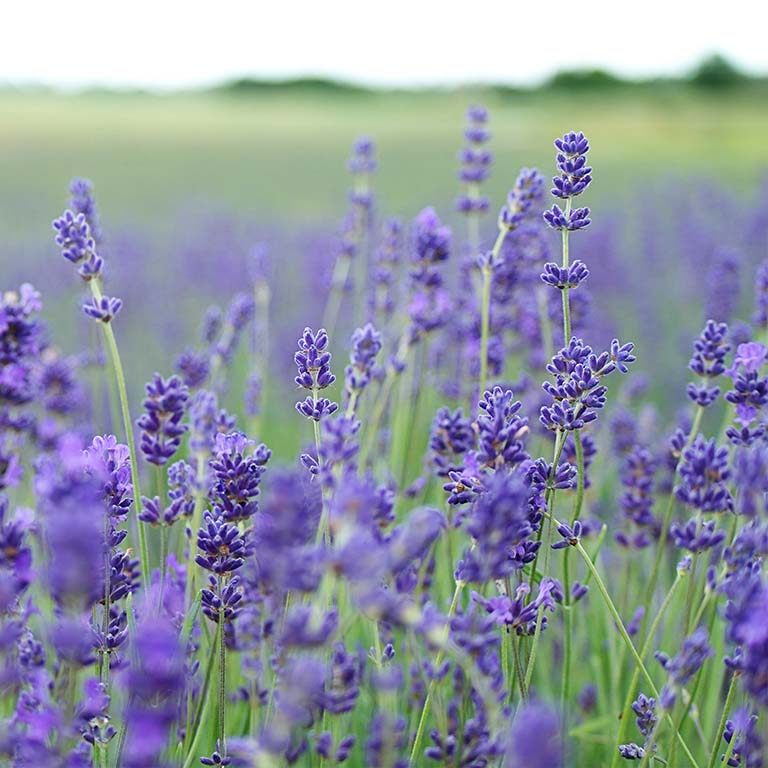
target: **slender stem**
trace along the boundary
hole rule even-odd
[[[571,337],[571,321],[569,301],[569,289],[567,285],[562,290],[563,329],[564,335],[563,346],[567,345]],[[567,269],[570,263],[569,258],[569,230],[563,228],[562,233],[562,264],[563,268]],[[567,198],[565,202],[565,215],[566,219],[570,213],[572,205],[572,198]]]
[[[220,743],[220,751],[222,756],[226,756],[225,726],[226,706],[226,648],[225,615],[223,592],[223,579],[219,575],[218,584],[219,598],[221,602],[221,606],[219,609],[219,630],[218,635],[219,657],[219,682],[218,701],[219,705],[218,722],[218,735]]]
[[[168,541],[170,534],[169,526],[161,523],[160,530],[160,584],[158,612],[162,611],[165,589],[167,567],[166,563],[168,556]]]
[[[366,440],[361,442],[359,465],[362,473],[367,469],[367,460],[376,440],[380,423],[389,400],[395,380],[406,361],[410,347],[409,334],[405,331],[399,342],[395,357],[395,363],[388,366],[374,405],[370,422],[366,426]]]
[[[524,674],[520,656],[519,641],[516,635],[513,635],[511,640],[512,646],[515,669],[515,674],[522,699],[526,699],[526,692],[524,686]]]
[[[662,718],[658,718],[646,740],[643,757],[639,768],[646,768],[653,755],[655,756],[655,752],[654,747],[656,738],[662,722]]]
[[[593,577],[595,582],[628,650],[633,658],[637,667],[645,678],[653,696],[658,700],[659,694],[652,677],[645,666],[632,641],[597,569],[582,544],[578,541],[576,548]],[[677,740],[694,768],[700,768],[682,736],[674,727],[674,722],[670,714],[666,712],[666,718],[672,726]]]
[[[409,766],[413,766],[417,765],[416,760],[421,745],[435,687],[436,682],[433,678],[429,684],[422,709],[409,760]],[[456,585],[454,593],[447,616],[448,622],[445,629],[445,640],[447,640],[448,630],[450,620],[456,612],[460,596],[466,584],[467,583],[460,579],[456,581]],[[439,650],[436,656],[434,664],[435,669],[439,668],[445,655],[445,642],[442,642]]]
[[[634,693],[640,677],[640,669],[636,665],[626,696],[619,725],[619,729],[612,764],[612,768],[617,768],[620,757],[617,747],[623,742],[630,717],[631,706],[634,699]],[[640,657],[643,661],[648,653],[661,621],[672,601],[674,595],[685,574],[679,572],[666,596],[650,628],[640,652]]]
[[[643,604],[644,616],[641,625],[640,637],[644,636],[644,625],[647,618],[657,583],[672,516],[675,500],[674,489],[670,493],[662,524],[653,565],[647,586]],[[692,443],[699,431],[704,411],[703,406],[698,406],[695,412],[693,422],[687,439],[677,463],[673,475],[674,480],[682,460],[682,456],[685,451]]]
[[[561,692],[561,708],[564,718],[567,704],[570,693],[570,685],[572,654],[572,608],[570,592],[569,563],[570,548],[567,548],[564,553],[563,567],[564,603],[564,647],[563,668]],[[579,518],[583,504],[585,485],[585,467],[583,447],[579,429],[573,432],[578,472],[577,477],[577,493],[571,521],[571,526]]]
[[[318,477],[321,487],[321,512],[315,539],[316,546],[322,541],[328,542],[329,538],[328,524],[329,526],[328,516],[326,505],[325,495],[322,491],[322,470],[321,441],[319,420],[312,418],[313,432],[317,457]],[[312,397],[314,405],[316,406],[319,398],[319,389],[317,383],[317,372],[313,371],[313,376]]]
[[[490,266],[486,265],[481,268],[482,282],[481,311],[481,338],[480,361],[479,392],[481,398],[486,389],[488,362],[488,350],[490,319],[490,300],[492,272]]]
[[[103,328],[117,383],[123,422],[130,458],[131,475],[140,549],[140,559],[145,591],[149,589],[149,560],[144,523],[138,518],[142,510],[142,505],[136,448],[134,439],[132,422],[130,414],[125,377],[113,329],[110,323],[101,323]],[[90,280],[89,284],[94,298],[99,302],[103,296],[97,280]]]
[[[586,471],[581,433],[578,429],[573,432],[578,473],[577,478],[577,493],[571,523],[572,524],[579,518],[583,504],[585,492]]]
[[[200,726],[216,698],[209,695],[212,675],[215,664],[217,644],[215,638],[210,647],[203,684],[197,703],[195,714],[191,722],[191,726],[185,734],[185,747],[188,739],[192,739],[187,752],[187,756],[184,764],[185,768],[190,765],[195,758],[196,747],[203,730]],[[217,633],[222,628],[217,624]]]
[[[527,694],[532,678],[537,652],[543,617],[543,607],[539,607],[537,617],[530,654],[526,670],[524,689]],[[553,517],[551,511],[554,507],[555,489],[549,483],[545,492],[545,503],[549,512],[547,540],[544,545],[545,549],[544,575],[549,575],[549,567],[551,550],[552,528],[552,521]],[[549,480],[553,479],[565,440],[565,434],[558,432],[555,439],[552,466],[549,476]],[[538,557],[542,547],[540,547],[536,554],[531,571],[531,581],[535,575],[538,564]]]
[[[487,382],[488,358],[488,347],[490,331],[490,309],[492,274],[493,266],[496,262],[508,230],[504,227],[500,229],[493,247],[490,262],[481,267],[482,280],[481,297],[481,340],[480,361],[479,398],[485,393]]]
[[[719,723],[714,735],[707,768],[714,768],[717,763],[720,742],[722,736],[729,711],[733,703],[736,691],[736,684],[739,675],[735,673],[732,675]],[[734,733],[729,746],[732,749],[736,739],[736,734]],[[727,757],[722,764],[727,766]]]
[[[111,598],[111,534],[112,528],[109,514],[105,513],[104,529],[105,549],[105,570],[104,579],[105,583],[102,628],[104,646],[101,656],[101,673],[100,678],[106,692],[109,693],[110,675],[110,649],[106,646],[110,622]]]
[[[542,633],[542,627],[544,611],[544,606],[539,606],[537,613],[535,628],[524,684],[524,689],[527,696],[532,680],[540,638]],[[554,495],[553,493],[549,507],[550,514],[547,519],[547,535],[544,544],[545,551],[544,558],[544,569],[543,573],[544,577],[549,576],[550,570],[551,546],[553,535],[553,525]]]
[[[537,287],[536,292],[537,305],[539,318],[540,331],[544,348],[546,361],[551,360],[554,355],[553,331],[549,315],[549,309],[547,297],[547,287],[543,285]]]

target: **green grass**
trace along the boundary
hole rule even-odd
[[[169,219],[183,203],[208,199],[242,213],[265,215],[282,221],[338,217],[343,210],[347,180],[344,167],[351,143],[359,134],[372,134],[379,146],[380,166],[376,186],[384,211],[408,216],[426,204],[449,205],[456,192],[456,154],[460,146],[464,108],[476,98],[490,107],[496,163],[489,189],[494,201],[500,201],[522,165],[538,164],[547,173],[552,165],[552,138],[570,128],[585,130],[593,144],[592,163],[598,170],[592,204],[628,185],[628,175],[641,178],[661,172],[705,174],[737,184],[752,184],[765,158],[762,148],[768,129],[768,101],[749,90],[722,97],[675,89],[573,95],[453,92],[326,95],[291,91],[248,95],[204,94],[162,96],[101,94],[0,93],[0,226],[15,241],[35,237],[65,202],[68,179],[81,174],[94,179],[105,221],[129,221],[152,227]]]

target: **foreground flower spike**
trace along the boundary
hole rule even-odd
[[[156,373],[152,381],[146,385],[146,397],[143,403],[146,412],[137,420],[137,426],[142,430],[141,441],[141,449],[147,461],[158,466],[166,464],[176,452],[181,442],[181,438],[188,428],[181,421],[185,413],[188,399],[188,390],[179,377],[173,376],[166,380]]]
[[[557,230],[572,231],[584,228],[590,224],[588,207],[572,209],[573,199],[584,192],[592,181],[591,168],[586,165],[587,161],[586,154],[590,148],[584,133],[570,132],[554,142],[557,149],[556,161],[560,174],[553,178],[552,195],[565,201],[565,211],[556,205],[543,214],[545,222],[552,228]],[[565,262],[564,267],[569,266]]]

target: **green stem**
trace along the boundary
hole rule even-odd
[[[565,441],[564,433],[557,432],[555,440],[552,465],[545,494],[545,504],[549,512],[547,542],[544,543],[545,553],[544,575],[549,575],[549,569],[552,533],[552,518],[551,511],[554,507],[555,489],[549,485],[554,475]],[[538,611],[531,651],[529,657],[524,684],[525,697],[529,688],[536,659],[544,608],[540,607]],[[531,581],[533,581],[538,565],[538,557],[542,548],[540,547],[536,554],[531,570]]]
[[[409,766],[413,766],[417,765],[416,760],[422,741],[434,692],[436,682],[433,678],[429,684],[420,716],[409,760]],[[460,579],[456,581],[456,585],[454,593],[447,616],[448,622],[445,629],[445,637],[436,656],[434,666],[436,669],[440,667],[445,655],[445,641],[447,637],[450,620],[456,612],[460,596],[467,582]]]
[[[138,518],[142,510],[142,506],[137,456],[124,373],[113,329],[110,323],[101,323],[103,328],[117,383],[124,429],[130,457],[131,475],[140,549],[140,557],[143,581],[145,590],[149,589],[149,560],[144,523]],[[103,296],[97,280],[90,280],[89,284],[94,298],[99,302]]]
[[[720,743],[729,711],[733,703],[736,691],[736,686],[738,675],[734,673],[732,675],[719,723],[714,735],[707,768],[715,768],[717,761]],[[736,733],[731,740],[729,747],[732,749],[736,739]],[[727,757],[722,763],[722,765],[727,765]]]
[[[554,355],[553,331],[549,315],[549,308],[547,298],[547,289],[544,285],[537,287],[536,293],[540,330],[545,352],[545,360],[550,361]]]
[[[380,423],[389,400],[395,380],[399,373],[399,365],[389,365],[374,405],[370,422],[366,427],[366,440],[361,442],[361,447],[359,463],[361,473],[367,469],[367,460],[376,440]],[[409,338],[407,332],[401,337],[396,354],[396,363],[405,364],[410,347]]]
[[[644,626],[650,609],[658,579],[666,542],[674,508],[675,497],[673,488],[670,493],[662,524],[651,574],[647,586],[643,604],[644,616],[641,625],[640,637],[644,637]],[[682,461],[682,456],[685,451],[692,443],[699,431],[704,411],[703,406],[697,406],[690,432],[676,464],[673,479],[677,476],[677,472]]]
[[[640,669],[636,665],[627,693],[623,707],[612,765],[612,768],[617,768],[620,757],[618,750],[618,746],[623,743],[626,731],[630,718],[631,707],[640,675]],[[640,657],[643,661],[650,650],[653,639],[664,616],[671,603],[675,593],[685,574],[679,572],[666,596],[650,628],[640,652]]]
[[[623,622],[610,596],[600,575],[590,557],[579,541],[575,546],[591,574],[611,615],[630,654],[633,658],[637,667],[645,679],[653,696],[658,700],[659,693],[651,676],[644,664],[624,626]],[[694,768],[700,768],[680,733],[675,729],[675,736],[686,755]],[[666,718],[674,728],[674,722],[670,714],[666,712]]]
[[[160,529],[160,583],[159,598],[158,613],[162,610],[165,589],[166,575],[167,568],[166,563],[168,555],[168,540],[170,533],[169,527],[165,524],[161,524]]]
[[[570,685],[572,654],[572,609],[570,593],[569,562],[570,547],[564,553],[563,570],[564,578],[563,582],[564,592],[564,651],[561,693],[561,709],[565,717],[566,706],[570,693]],[[579,430],[573,432],[578,473],[577,478],[577,493],[571,521],[571,526],[579,518],[583,504],[585,484],[585,468],[583,448]]]
[[[210,647],[203,684],[197,704],[195,714],[191,722],[191,726],[185,735],[185,747],[188,739],[193,739],[185,751],[186,757],[183,768],[189,768],[195,759],[198,742],[202,734],[201,724],[205,719],[216,698],[209,695],[212,674],[215,664],[217,646],[215,638]],[[221,628],[217,624],[217,633]]]
[[[585,465],[583,447],[579,429],[573,432],[578,473],[577,478],[577,491],[571,523],[571,525],[579,518],[583,504],[585,492]]]
[[[105,547],[105,573],[104,577],[105,583],[102,628],[103,636],[105,644],[109,632],[111,601],[111,531],[110,516],[105,513],[104,529]],[[104,687],[105,692],[109,693],[110,675],[110,651],[106,646],[102,650],[100,664],[101,664],[100,675],[101,682]]]
[[[482,281],[481,304],[481,339],[480,362],[479,393],[480,399],[486,390],[488,363],[488,347],[490,331],[490,309],[492,274],[492,266],[496,261],[508,230],[501,227],[493,247],[490,263],[481,266]]]
[[[543,621],[544,607],[540,606],[537,612],[537,616],[535,628],[524,684],[525,697],[530,689],[540,638],[542,633],[541,629]],[[545,549],[543,578],[548,578],[550,571],[551,546],[553,535],[554,492],[549,507],[550,514],[547,517],[547,533],[546,540],[543,545]]]
[[[490,323],[490,300],[492,272],[490,266],[485,266],[481,268],[482,280],[481,317],[481,339],[480,362],[479,395],[481,398],[486,389],[487,378],[488,358],[489,327]]]
[[[218,580],[219,598],[221,601],[221,606],[219,610],[219,629],[218,636],[219,658],[219,682],[218,701],[219,705],[218,722],[218,736],[220,744],[220,751],[222,756],[226,756],[225,726],[226,706],[226,648],[225,615],[223,595],[223,581],[221,575]]]
[[[564,333],[563,345],[567,346],[571,337],[571,322],[569,300],[569,289],[566,285],[562,290],[563,329]],[[563,268],[567,269],[570,263],[569,258],[569,230],[563,228],[562,233],[562,264]],[[566,218],[569,216],[572,205],[572,198],[567,198],[565,202],[565,214]]]

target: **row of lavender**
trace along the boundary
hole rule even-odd
[[[489,204],[481,190],[491,166],[486,112],[470,109],[461,173],[468,245],[450,270],[455,238],[431,208],[421,212],[408,232],[392,220],[375,240],[372,143],[356,145],[349,216],[324,303],[324,329],[303,331],[295,357],[303,399],[261,436],[270,445],[286,430],[304,433],[307,446],[294,466],[278,468],[269,448],[254,441],[279,385],[265,372],[278,351],[270,332],[270,282],[258,273],[253,292],[235,297],[227,313],[207,312],[200,347],[180,355],[177,376],[155,376],[147,386],[142,415],[134,421],[117,339],[123,301],[103,293],[102,234],[89,184],[75,183],[70,210],[54,223],[57,242],[91,292],[82,309],[101,333],[106,365],[100,376],[79,383],[72,361],[58,354],[38,317],[40,297],[29,285],[4,296],[0,318],[2,438],[3,753],[20,766],[360,765],[553,766],[617,765],[621,759],[672,765],[762,766],[760,708],[768,705],[768,590],[762,560],[768,550],[765,497],[768,462],[762,411],[768,400],[765,335],[768,324],[768,267],[760,268],[754,323],[726,327],[739,302],[731,269],[716,261],[710,276],[713,313],[693,347],[687,413],[670,429],[638,402],[644,382],[623,388],[604,420],[609,383],[635,363],[634,345],[612,341],[599,353],[585,342],[587,265],[570,257],[570,236],[590,225],[589,209],[574,206],[593,180],[585,136],[573,132],[557,140],[556,205],[542,214],[545,179],[534,169],[520,172],[486,251],[484,232]],[[348,314],[360,320],[340,390],[331,366],[330,342]],[[248,422],[243,424],[221,407],[227,388],[247,374]],[[115,435],[97,436],[100,412],[87,404],[104,399]],[[561,233],[560,260],[550,261],[547,228]],[[245,371],[235,350],[243,336],[251,340]]]

